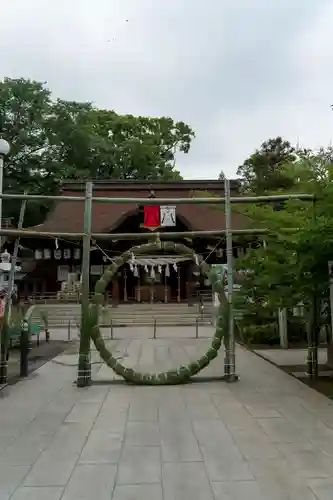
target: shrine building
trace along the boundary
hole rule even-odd
[[[171,199],[201,196],[224,196],[224,181],[214,180],[187,180],[155,182],[150,181],[113,180],[93,182],[93,197],[146,198],[147,202],[141,206],[134,203],[123,204],[99,203],[93,202],[92,213],[92,233],[111,233],[182,232],[210,230],[216,231],[225,229],[224,206],[191,204],[174,205]],[[114,304],[126,302],[190,302],[210,289],[207,279],[196,274],[194,263],[185,256],[160,252],[153,255],[142,255],[121,268],[108,288],[106,300]],[[82,241],[59,238],[30,238],[21,238],[21,244],[32,251],[33,258],[29,263],[27,274],[17,283],[20,296],[50,299],[75,300],[75,287],[81,280]],[[83,233],[84,201],[58,201],[42,225],[27,229],[43,232],[62,233]],[[111,239],[92,241],[90,260],[90,287],[92,292],[96,282],[112,259],[133,246],[148,241],[135,239],[115,240]],[[226,260],[225,236],[188,237],[184,234],[178,241],[194,249],[199,258],[211,264],[224,264]],[[85,184],[81,182],[72,182],[63,186],[61,196],[84,196]],[[235,257],[253,243],[253,237],[233,237],[234,244],[233,251]],[[232,229],[240,229],[250,227],[247,217],[232,211]],[[149,205],[150,197],[170,199],[170,204],[165,206]],[[239,181],[231,181],[231,196],[239,195]]]

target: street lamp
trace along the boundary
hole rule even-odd
[[[10,151],[10,144],[4,139],[0,138],[0,195],[2,195],[3,191],[3,173],[4,161],[4,157],[8,155]],[[0,230],[2,227],[2,198],[0,198]],[[1,252],[2,242],[2,237],[0,234],[0,250]]]
[[[0,154],[2,157],[8,155],[10,151],[10,144],[5,140],[1,138],[0,139]]]

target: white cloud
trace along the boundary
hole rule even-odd
[[[197,136],[189,156],[179,156],[178,166],[185,177],[216,177],[222,168],[229,175],[234,175],[238,164],[262,142],[271,136],[282,135],[293,142],[298,140],[308,147],[328,144],[332,135],[333,115],[328,106],[333,101],[332,84],[333,72],[330,67],[333,44],[330,21],[333,13],[332,3],[328,0],[302,0],[271,2],[264,0],[120,0],[28,0],[0,0],[1,23],[0,38],[0,76],[23,77],[46,81],[56,96],[69,99],[94,101],[97,105],[133,114],[166,115],[188,122],[195,129]]]

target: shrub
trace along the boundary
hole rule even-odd
[[[247,344],[266,345],[275,345],[279,344],[279,335],[277,323],[274,322],[270,323],[257,325],[255,324],[244,326],[242,332],[244,340]]]

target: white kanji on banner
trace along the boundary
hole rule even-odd
[[[164,227],[168,227],[175,226],[176,224],[176,206],[161,206],[160,209],[160,216],[161,226]]]

